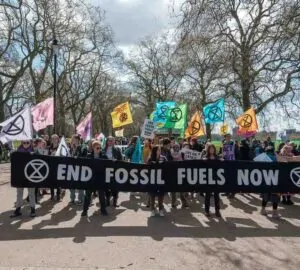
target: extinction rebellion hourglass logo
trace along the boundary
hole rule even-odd
[[[49,173],[49,168],[48,164],[44,161],[40,159],[35,159],[31,161],[25,166],[24,173],[26,178],[31,182],[35,183],[39,183],[43,181],[48,177]]]

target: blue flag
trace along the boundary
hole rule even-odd
[[[224,122],[225,112],[225,100],[222,98],[213,103],[211,103],[207,105],[203,108],[203,113],[204,119],[206,124],[211,124],[220,122]]]
[[[132,163],[141,163],[142,159],[142,146],[140,137],[138,137],[137,140],[135,147],[135,148],[132,155],[131,160]]]
[[[166,102],[160,102],[156,103],[156,110],[154,114],[153,120],[157,127],[163,127],[167,120],[167,116],[168,110],[175,107],[176,106],[176,102],[172,101],[168,101]]]

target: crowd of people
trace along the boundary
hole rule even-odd
[[[219,150],[211,141],[201,142],[196,138],[185,139],[181,138],[157,138],[154,140],[145,139],[143,142],[141,162],[148,164],[177,161],[181,161],[185,159],[184,149],[188,149],[199,152],[200,159],[205,160],[241,160],[250,161],[260,154],[265,153],[269,157],[272,162],[276,162],[279,157],[288,157],[300,155],[299,147],[290,142],[282,143],[275,150],[275,145],[269,136],[266,141],[260,142],[253,137],[249,139],[244,139],[239,142],[233,141],[231,135],[225,135]],[[139,138],[138,136],[132,137],[123,153],[117,145],[115,137],[108,137],[104,141],[93,139],[86,143],[81,138],[79,134],[74,134],[68,142],[69,151],[71,156],[83,158],[133,161],[133,157]],[[118,207],[118,190],[69,190],[70,204],[82,205],[82,216],[87,216],[89,208],[93,198],[98,197],[100,204],[100,212],[103,216],[108,214],[107,209],[108,206]],[[35,153],[41,155],[55,155],[58,149],[60,141],[60,137],[55,134],[50,137],[46,135],[31,141],[22,141],[17,151],[24,152]],[[280,217],[277,211],[278,204],[293,205],[292,194],[280,194],[266,193],[261,195],[262,200],[261,205],[261,214],[267,215],[266,207],[268,202],[272,203],[273,210],[272,215],[275,219]],[[151,211],[151,217],[158,215],[165,216],[164,199],[167,194],[160,192],[146,194],[148,199],[144,202]],[[216,217],[221,217],[220,208],[220,194],[216,192],[208,192],[199,194],[204,197],[204,204],[205,214],[207,217],[211,216],[210,207],[211,197],[213,196]],[[49,193],[47,189],[28,188],[28,195],[27,199],[31,209],[30,216],[35,218],[36,214],[35,207],[40,197]],[[181,202],[181,208],[189,208],[189,199],[197,194],[191,193],[181,192],[183,193],[170,193],[172,208],[178,208],[178,195]],[[17,196],[14,211],[10,217],[17,217],[22,215],[21,209],[23,202],[23,196],[24,188],[17,188]],[[50,189],[50,197],[52,201],[60,201],[62,193],[66,191],[58,189]],[[235,195],[234,193],[225,194],[230,199],[234,199]]]

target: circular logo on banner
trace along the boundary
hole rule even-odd
[[[18,115],[13,121],[9,123],[9,127],[7,129],[3,130],[3,134],[4,132],[5,134],[15,136],[23,132],[25,124],[25,121],[22,115]]]
[[[191,128],[189,133],[191,134],[189,135],[194,135],[198,133],[200,131],[201,127],[201,125],[199,121],[193,121],[191,124]]]
[[[208,114],[208,119],[213,122],[219,121],[223,120],[222,119],[223,114],[221,109],[217,106],[212,106],[209,111]]]
[[[167,115],[167,112],[169,108],[167,105],[164,105],[160,107],[160,111],[158,115],[158,118],[163,120],[166,119]]]
[[[119,117],[119,121],[121,122],[125,122],[128,118],[128,117],[127,113],[123,112],[122,112]]]
[[[248,128],[251,127],[251,126],[253,122],[252,116],[248,114],[246,114],[242,119],[241,124],[240,122],[240,126],[244,128]]]
[[[300,167],[296,167],[298,168],[294,168],[290,173],[290,177],[292,181],[296,186],[300,188]]]
[[[48,164],[44,161],[40,159],[34,159],[27,163],[24,170],[25,177],[31,182],[35,183],[39,183],[43,181],[48,177],[49,173],[49,168]]]
[[[180,108],[176,107],[174,108],[170,111],[170,121],[173,122],[177,122],[181,120],[182,118],[182,112]]]

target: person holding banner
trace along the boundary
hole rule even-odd
[[[238,148],[236,144],[231,140],[231,135],[229,134],[225,134],[223,144],[221,150],[222,156],[224,159],[225,160],[236,160],[238,156]],[[227,195],[230,199],[233,198],[234,198],[235,194],[236,193],[228,193]]]
[[[280,151],[279,156],[287,161],[293,157],[294,156],[292,152],[292,146],[288,144],[285,144]],[[287,193],[282,195],[282,199],[281,203],[285,205],[294,205],[294,203],[291,199],[291,194],[289,193]]]
[[[17,192],[16,205],[15,203],[16,208],[12,215],[10,217],[12,218],[17,217],[22,215],[21,211],[21,207],[23,203],[23,198],[24,188],[17,188]],[[36,216],[35,207],[35,201],[36,203],[35,194],[35,188],[28,188],[29,200],[29,202],[31,210],[30,217],[34,217]],[[22,141],[20,146],[19,146],[17,150],[18,152],[33,153],[34,151],[31,141]]]
[[[217,154],[216,147],[212,144],[211,144],[207,146],[207,150],[205,155],[203,159],[206,160],[219,160],[219,158]],[[215,212],[216,217],[221,217],[220,210],[220,199],[219,194],[218,192],[214,192],[214,196]],[[210,200],[212,193],[210,192],[206,192],[205,195],[205,215],[208,217],[210,217]]]
[[[267,216],[268,214],[265,208],[266,208],[268,202],[271,202],[272,204],[273,210],[272,217],[275,218],[280,218],[280,215],[279,217],[277,209],[280,201],[280,194],[274,193],[263,193],[262,195],[261,193],[262,201],[262,205],[261,214]],[[265,152],[272,162],[277,162],[276,156],[275,153],[274,148],[270,145],[265,148]]]
[[[110,160],[116,160],[121,161],[122,159],[122,155],[120,150],[118,149],[120,148],[115,147],[115,138],[113,137],[108,137],[106,141],[106,145],[103,153],[105,157]],[[117,201],[118,199],[118,191],[116,190],[110,190],[106,191],[106,205],[109,206],[110,204],[111,197],[113,197],[113,205],[114,207],[118,207]]]
[[[180,145],[175,143],[172,148],[173,151],[171,153],[173,160],[174,161],[181,161],[183,160],[182,156],[182,152],[180,150]],[[180,192],[180,199],[182,204],[182,208],[188,208],[189,206],[189,204],[187,202],[187,193],[185,192]],[[172,192],[171,195],[172,207],[175,208],[176,208],[176,203],[177,199],[176,196],[176,192]]]
[[[87,155],[87,158],[96,159],[107,159],[107,157],[102,154],[101,151],[101,144],[100,142],[95,140],[92,145],[92,152]],[[93,191],[91,190],[86,190],[85,193],[83,207],[83,211],[81,215],[82,216],[87,216],[87,213],[91,202],[91,198]],[[100,211],[103,216],[107,216],[108,214],[106,208],[105,193],[106,192],[102,190],[98,190],[98,193],[100,205]],[[104,179],[99,179],[99,181],[104,181]]]
[[[59,136],[57,134],[53,134],[51,137],[51,143],[49,149],[49,155],[51,156],[55,156],[59,145]],[[59,201],[60,201],[61,189],[62,188],[57,188],[56,193],[56,200]],[[51,200],[54,201],[55,197],[55,189],[53,188],[51,188]]]
[[[155,199],[157,196],[158,200],[158,204],[159,212],[158,211],[159,216],[163,217],[164,215],[164,208],[163,204],[164,198],[164,192],[158,190],[158,191],[149,193],[150,199],[150,203],[151,217],[154,217],[157,213],[157,211],[155,205]],[[162,163],[166,161],[166,157],[161,155],[161,150],[159,146],[153,146],[151,150],[150,159],[148,160],[148,164],[151,164]]]
[[[70,148],[71,156],[74,157],[85,157],[86,155],[87,154],[82,151],[82,147],[80,143],[80,137],[78,134],[74,134],[71,138],[71,150]],[[82,205],[83,204],[84,196],[84,191],[82,190],[78,190],[78,199],[77,203],[78,205]],[[70,203],[74,204],[75,202],[76,195],[75,193],[75,189],[71,189],[70,192]]]

